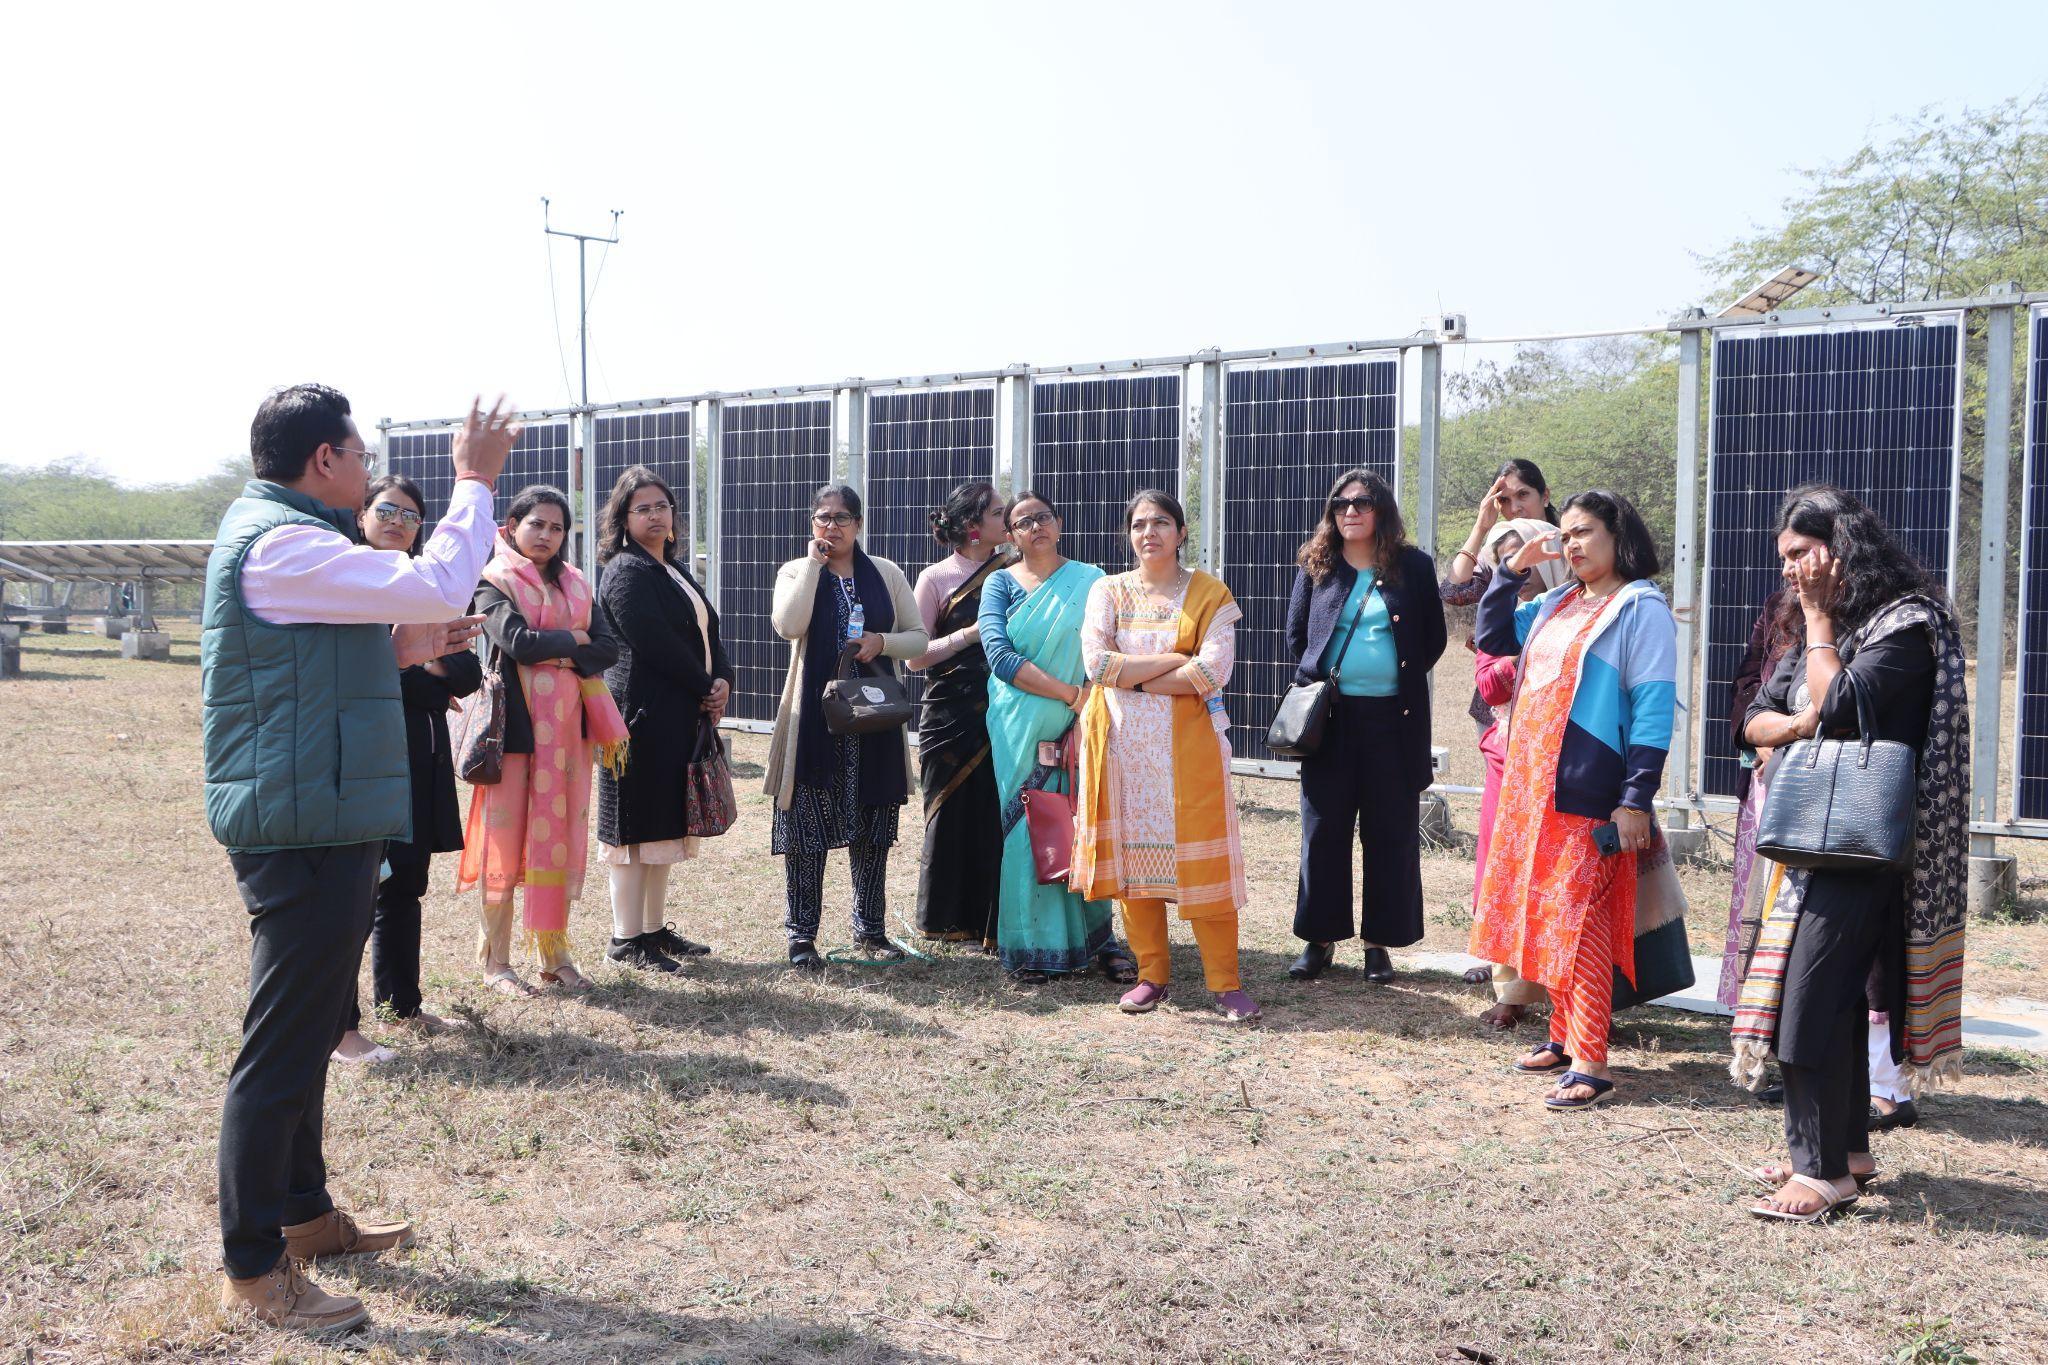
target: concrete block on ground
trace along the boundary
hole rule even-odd
[[[1681,862],[1700,860],[1708,853],[1710,845],[1710,832],[1704,825],[1681,828],[1666,827],[1663,831],[1674,860]]]
[[[21,628],[16,625],[0,626],[0,679],[10,679],[19,678],[21,673],[21,652],[20,648]]]
[[[130,617],[122,616],[101,616],[94,618],[94,633],[104,638],[117,640],[134,627]]]
[[[1969,860],[1967,906],[1971,917],[1986,917],[2003,913],[2016,898],[2019,890],[2016,859],[2008,855],[1972,855]]]
[[[69,634],[69,618],[44,616],[41,621],[42,633],[53,635]]]
[[[121,653],[123,658],[164,661],[170,658],[170,637],[168,633],[155,631],[130,631],[121,635]]]

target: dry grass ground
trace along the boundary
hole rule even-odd
[[[1886,1179],[1853,1217],[1818,1230],[1752,1223],[1742,1167],[1779,1152],[1777,1117],[1728,1085],[1720,1022],[1638,1010],[1615,1057],[1625,1099],[1586,1116],[1543,1114],[1536,1083],[1505,1073],[1514,1048],[1477,1028],[1481,994],[1446,976],[1419,974],[1373,990],[1347,969],[1309,987],[1286,981],[1296,827],[1290,787],[1242,782],[1254,896],[1244,927],[1247,982],[1269,1009],[1263,1028],[1234,1029],[1207,1012],[1193,949],[1177,934],[1177,1002],[1145,1020],[1121,1018],[1099,978],[1020,993],[975,955],[797,979],[781,967],[779,867],[767,854],[764,801],[748,794],[740,827],[673,883],[674,917],[719,952],[674,982],[621,976],[602,962],[608,915],[593,895],[572,926],[600,990],[583,1003],[508,1001],[480,990],[468,963],[473,920],[443,861],[427,911],[428,999],[477,1011],[483,1032],[406,1048],[397,1064],[333,1076],[327,1113],[332,1185],[345,1206],[405,1212],[422,1230],[413,1252],[324,1269],[323,1280],[369,1299],[374,1326],[330,1350],[362,1360],[1026,1361],[1591,1360],[2039,1360],[2048,1343],[2048,1065],[2017,1055],[1973,1055],[1969,1080],[1917,1129],[1879,1139]],[[0,1356],[13,1360],[318,1358],[324,1348],[218,1316],[213,1163],[220,1091],[236,1045],[247,963],[243,912],[198,808],[197,671],[188,627],[169,666],[119,662],[105,642],[30,636],[27,679],[0,688],[0,1289]],[[2047,995],[2048,929],[2016,921],[1974,937],[1971,991]],[[1470,861],[1451,852],[1428,858],[1432,946],[1459,946]],[[1697,946],[1718,950],[1722,874],[1689,869]],[[906,848],[893,865],[893,904],[910,908],[917,860]],[[835,886],[828,938],[844,935],[845,891]],[[1443,732],[1460,752],[1470,736],[1450,707]]]

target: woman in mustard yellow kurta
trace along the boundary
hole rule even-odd
[[[1092,686],[1079,723],[1078,807],[1071,887],[1089,899],[1117,899],[1139,967],[1139,983],[1119,1001],[1125,1013],[1147,1013],[1168,997],[1168,901],[1192,927],[1218,1009],[1234,1020],[1255,1018],[1259,1008],[1240,986],[1237,937],[1238,910],[1247,898],[1238,826],[1229,780],[1228,717],[1221,697],[1233,667],[1235,624],[1242,614],[1222,581],[1179,564],[1186,535],[1186,516],[1172,495],[1149,489],[1134,497],[1126,514],[1137,569],[1099,580],[1089,591],[1083,626],[1083,663]]]

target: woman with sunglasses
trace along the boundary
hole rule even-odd
[[[608,868],[614,924],[607,957],[628,968],[666,973],[679,971],[678,958],[707,955],[711,948],[682,937],[666,919],[667,884],[674,864],[697,857],[703,836],[692,832],[685,774],[721,744],[717,728],[730,697],[733,670],[721,641],[719,616],[686,566],[688,542],[677,538],[683,515],[667,482],[644,464],[623,470],[604,505],[599,522],[600,609],[618,645],[618,658],[605,677],[631,733],[623,772],[600,771],[598,786],[599,859]],[[729,777],[718,780],[722,795],[730,797]]]
[[[1418,797],[1432,782],[1429,672],[1446,647],[1446,625],[1432,560],[1409,543],[1391,485],[1377,473],[1355,468],[1338,476],[1319,524],[1301,548],[1287,615],[1287,638],[1298,684],[1332,678],[1338,689],[1320,748],[1300,761],[1300,798],[1303,828],[1294,933],[1307,944],[1288,972],[1298,980],[1314,980],[1333,962],[1335,943],[1357,935],[1364,940],[1366,980],[1385,985],[1395,976],[1388,948],[1412,945],[1424,935]],[[1361,907],[1354,918],[1351,878],[1353,838],[1364,848]]]
[[[421,900],[427,889],[432,854],[463,849],[462,825],[446,717],[458,699],[474,693],[482,683],[481,663],[473,652],[463,651],[400,670],[400,685],[411,779],[412,841],[387,843],[383,854],[391,873],[379,884],[373,915],[370,950],[375,1008],[395,1019],[398,1026],[424,1037],[444,1033],[456,1025],[423,1009],[420,987]],[[424,501],[412,479],[387,474],[370,482],[359,522],[364,542],[376,549],[417,554]],[[392,1059],[396,1053],[362,1035],[359,1003],[351,1001],[346,1030],[332,1055],[344,1063],[375,1063]]]
[[[863,509],[859,494],[843,484],[827,484],[813,494],[807,552],[778,571],[770,612],[771,626],[791,644],[791,656],[766,766],[765,792],[775,799],[771,851],[784,859],[788,948],[791,967],[815,970],[826,965],[815,945],[822,918],[824,871],[830,849],[847,847],[852,862],[854,939],[872,960],[900,961],[905,953],[887,938],[885,889],[888,854],[897,837],[900,808],[908,799],[912,773],[907,735],[902,730],[835,737],[826,727],[821,705],[826,687],[837,675],[842,646],[852,645],[858,663],[893,672],[887,660],[909,660],[926,653],[929,642],[911,585],[899,565],[869,556],[858,545]]]

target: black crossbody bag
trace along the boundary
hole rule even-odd
[[[1269,728],[1267,743],[1269,750],[1278,758],[1299,759],[1314,755],[1322,744],[1338,687],[1341,662],[1361,618],[1367,598],[1380,591],[1376,581],[1370,592],[1362,598],[1353,613],[1343,641],[1335,656],[1339,663],[1325,679],[1291,685],[1283,696]]]

